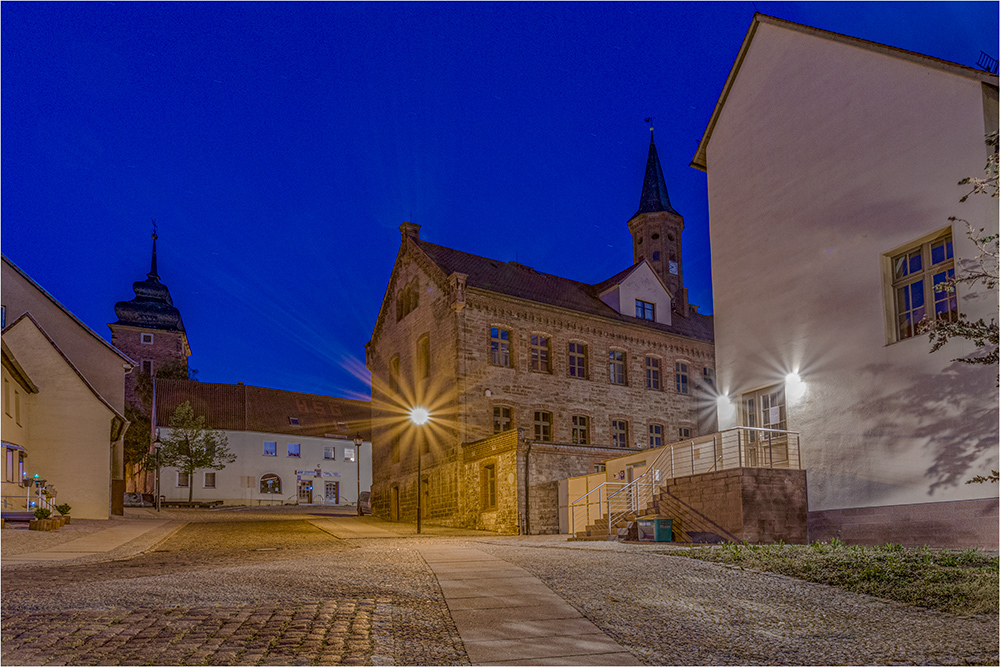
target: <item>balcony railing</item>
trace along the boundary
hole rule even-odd
[[[585,531],[588,526],[601,526],[607,521],[607,535],[612,536],[617,527],[624,526],[631,517],[640,515],[652,501],[661,484],[668,479],[743,467],[799,469],[801,465],[799,450],[799,433],[790,431],[749,427],[737,427],[717,433],[666,445],[653,451],[658,452],[639,477],[629,482],[605,482],[570,503],[570,533]]]

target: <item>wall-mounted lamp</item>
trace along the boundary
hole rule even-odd
[[[806,389],[806,385],[797,372],[790,372],[785,379],[785,385],[786,401],[793,402],[799,400],[805,395]]]

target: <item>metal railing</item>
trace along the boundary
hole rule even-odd
[[[790,431],[750,427],[737,427],[693,439],[665,445],[641,475],[631,482],[606,482],[570,504],[570,509],[574,511],[573,532],[580,530],[576,525],[575,509],[585,498],[595,493],[599,494],[602,520],[607,517],[607,534],[611,537],[619,524],[624,525],[630,516],[638,516],[652,501],[663,480],[742,467],[799,469],[801,465],[799,450],[799,433]],[[584,504],[590,517],[590,502]],[[596,523],[590,521],[584,526]]]
[[[575,533],[585,531],[587,527],[603,517],[606,511],[608,496],[626,486],[626,482],[605,482],[580,497],[570,505],[571,522],[570,533]]]

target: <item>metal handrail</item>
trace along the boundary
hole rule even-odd
[[[630,513],[638,513],[640,507],[651,502],[657,484],[661,479],[711,472],[738,467],[800,468],[798,431],[740,426],[697,438],[663,445],[662,450],[648,466],[645,472],[632,482],[622,484],[621,488],[607,496],[603,502],[608,520],[608,535],[612,536],[615,525]],[[573,532],[576,532],[575,512],[576,504],[593,493],[617,482],[606,482],[572,503]],[[703,450],[711,446],[710,465],[697,465]],[[735,444],[732,436],[735,431]]]
[[[626,484],[623,482],[614,482],[606,481],[570,503],[570,507],[572,527],[571,533],[577,533],[576,512],[577,506],[586,498],[594,493],[598,493],[598,499],[597,504],[599,509],[603,505],[602,494],[608,487]],[[589,502],[582,505],[587,508],[587,518],[589,521],[589,507],[595,503]]]

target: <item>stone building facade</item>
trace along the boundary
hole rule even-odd
[[[627,226],[633,235],[634,265],[601,283],[591,285],[547,274],[515,262],[502,262],[422,241],[417,224],[402,223],[400,249],[366,355],[373,389],[373,513],[390,519],[414,521],[419,503],[423,520],[448,525],[473,526],[506,532],[557,532],[557,479],[590,472],[613,455],[714,431],[714,356],[712,319],[686,303],[679,241],[684,219],[670,206],[655,146],[651,140],[640,207]],[[415,426],[408,417],[414,407],[424,407],[432,416],[425,426]]]

